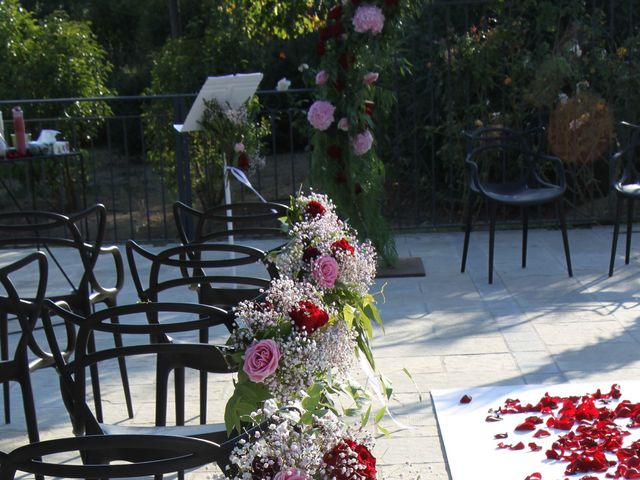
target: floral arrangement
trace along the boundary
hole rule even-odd
[[[360,429],[349,427],[330,411],[310,413],[301,408],[290,410],[278,410],[275,402],[270,400],[265,403],[264,408],[253,413],[253,419],[257,422],[263,418],[268,418],[248,441],[241,441],[232,452],[226,477],[238,480],[373,480],[377,479],[376,458],[372,455],[373,439]]]
[[[210,136],[212,155],[222,155],[226,160],[227,164],[238,168],[251,175],[264,166],[266,160],[260,153],[262,139],[269,135],[270,129],[267,119],[253,122],[252,118],[259,108],[259,104],[256,97],[254,97],[238,108],[234,108],[229,105],[222,105],[215,100],[205,101],[206,109],[201,123],[204,132]]]
[[[307,119],[313,129],[313,164],[315,178],[319,179],[323,189],[335,200],[342,214],[347,216],[363,237],[370,238],[383,259],[392,264],[397,255],[387,224],[381,213],[385,177],[383,162],[376,156],[373,115],[377,111],[383,114],[388,111],[393,101],[392,95],[379,86],[382,71],[391,57],[391,41],[399,29],[399,20],[402,6],[399,0],[341,1],[329,10],[327,21],[320,30],[316,51],[320,64],[315,76],[310,78],[317,88],[316,101],[308,108]]]
[[[370,346],[374,321],[382,326],[374,297],[368,292],[376,274],[376,253],[370,242],[357,240],[355,232],[337,216],[334,205],[326,195],[313,193],[293,198],[286,226],[290,241],[270,255],[278,270],[280,278],[273,281],[260,299],[241,303],[235,311],[237,326],[229,341],[232,351],[231,362],[239,373],[233,395],[225,408],[225,422],[228,429],[241,427],[241,423],[267,399],[276,399],[282,406],[313,395],[320,402],[333,407],[332,394],[347,393],[357,400],[367,395],[360,389],[351,384],[348,373],[359,353],[375,368]]]

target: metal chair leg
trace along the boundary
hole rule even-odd
[[[616,194],[616,206],[614,222],[613,238],[612,240],[611,253],[609,267],[609,278],[613,275],[616,252],[619,234],[619,229],[620,217],[622,206],[622,200],[620,196]]]
[[[632,232],[632,228],[634,213],[634,198],[627,198],[627,222],[626,243],[625,260],[625,264],[629,264],[630,258],[630,253]]]
[[[181,367],[174,369],[175,395],[175,403],[176,421],[176,425],[181,426],[185,424],[185,369]]]
[[[526,268],[527,260],[527,255],[528,233],[528,207],[524,206],[522,210],[523,219],[522,242],[522,269]]]
[[[489,262],[488,283],[491,284],[493,283],[493,267],[494,253],[495,233],[496,211],[496,206],[494,202],[489,202],[490,223],[489,240]]]
[[[0,360],[8,360],[8,319],[6,313],[2,313],[0,316]],[[7,424],[11,423],[10,398],[10,385],[8,381],[2,384],[3,388],[4,411],[5,423]]]
[[[573,277],[572,265],[571,262],[569,246],[567,231],[566,221],[564,213],[563,201],[561,198],[556,204],[557,211],[561,229],[565,255],[568,273],[569,277]]]
[[[94,364],[90,366],[90,371],[91,383],[93,392],[94,400],[95,411],[98,422],[103,422],[103,411],[101,401],[101,393],[99,379],[99,374],[97,365]],[[94,353],[96,350],[95,337],[92,332],[88,340],[87,349],[89,353]]]
[[[472,224],[472,210],[473,196],[470,191],[468,195],[466,216],[465,223],[465,233],[464,240],[462,261],[461,266],[461,273],[465,273],[469,242]]]
[[[129,382],[127,369],[125,359],[119,356],[118,362],[121,379],[124,392],[126,405],[129,419],[132,419],[134,415],[133,410],[132,401]],[[121,334],[114,334],[114,343],[117,348],[121,348],[123,345]],[[109,308],[117,306],[117,302],[114,300],[106,300],[105,303]],[[118,317],[111,317],[111,323],[118,324],[119,322]]]

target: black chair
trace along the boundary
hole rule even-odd
[[[165,435],[95,435],[93,436],[62,438],[29,444],[17,448],[7,454],[0,453],[0,480],[14,480],[18,471],[32,474],[65,478],[124,478],[154,476],[197,468],[215,462],[224,467],[228,462],[229,447],[225,445],[221,446],[207,440],[196,438]],[[47,461],[47,455],[74,454],[86,461],[81,464],[67,462],[70,455]],[[118,464],[110,464],[115,461],[122,461]],[[110,453],[105,457],[104,452]]]
[[[79,213],[67,215],[52,212],[36,211],[25,211],[0,213],[0,248],[22,246],[46,251],[50,262],[54,263],[59,273],[69,285],[69,292],[47,292],[46,298],[55,302],[60,301],[68,305],[73,311],[85,316],[90,314],[95,305],[102,303],[109,307],[115,306],[117,296],[122,288],[124,280],[123,262],[118,248],[114,246],[108,247],[103,246],[106,223],[106,210],[103,205],[97,204]],[[114,263],[115,283],[112,287],[104,287],[95,276],[95,268],[100,255],[110,255]],[[120,359],[119,366],[129,417],[134,416],[125,361]],[[76,252],[78,259],[75,263],[62,265],[49,247],[62,247]],[[100,387],[98,373],[95,369],[91,373],[98,418],[102,418]],[[4,341],[7,321],[6,316],[0,315],[0,340]],[[33,349],[44,364],[51,364],[51,358],[40,351]],[[87,230],[93,230],[92,240],[81,233],[83,225]],[[120,340],[115,336],[113,341],[119,346]]]
[[[493,267],[496,213],[497,206],[503,204],[522,208],[523,224],[522,251],[522,268],[526,268],[529,207],[555,202],[560,225],[569,277],[573,276],[565,219],[562,201],[566,186],[564,168],[559,158],[540,154],[532,150],[525,134],[504,128],[483,128],[468,135],[471,141],[471,146],[465,158],[468,179],[468,195],[466,208],[465,233],[461,268],[461,272],[465,272],[472,221],[473,202],[476,196],[486,199],[488,204],[490,225],[489,236],[489,265],[488,282],[493,284]],[[553,170],[557,183],[552,183],[545,178],[546,169]]]
[[[45,330],[60,378],[62,398],[71,418],[74,435],[137,434],[167,434],[202,438],[218,443],[223,443],[229,439],[224,424],[165,426],[164,418],[158,419],[158,410],[164,408],[167,398],[160,398],[156,405],[155,420],[150,409],[140,409],[140,414],[149,414],[148,426],[140,424],[146,419],[134,418],[132,423],[126,423],[115,410],[109,411],[113,423],[99,422],[86,400],[86,371],[93,365],[113,361],[119,358],[126,358],[129,364],[134,366],[139,375],[133,383],[145,392],[154,386],[147,383],[155,379],[155,384],[167,384],[169,371],[173,368],[185,368],[191,358],[199,357],[202,365],[210,372],[219,372],[228,376],[229,369],[223,349],[206,343],[160,342],[156,339],[171,335],[186,336],[197,336],[202,329],[212,328],[225,322],[229,314],[223,310],[215,307],[191,303],[141,303],[119,306],[100,310],[86,317],[80,316],[46,300],[42,317]],[[51,314],[60,316],[77,327],[78,333],[73,355],[66,359],[62,355],[51,320]],[[103,337],[108,336],[118,333],[123,338],[123,347],[105,347]],[[97,339],[95,352],[89,350],[89,340],[93,335]],[[148,323],[148,315],[166,317],[156,323]],[[114,315],[120,319],[119,323],[109,322]]]
[[[157,254],[147,251],[132,240],[126,243],[126,253],[133,281],[140,300],[147,302],[158,302],[162,294],[179,288],[192,287],[199,303],[217,306],[229,312],[242,301],[258,298],[270,284],[270,275],[263,262],[265,252],[251,247],[229,244],[196,244],[179,246],[167,249]],[[200,370],[200,421],[206,424],[207,398],[207,369],[200,357],[196,356],[188,360],[186,367]],[[178,368],[175,372],[176,394],[176,422],[181,425],[184,421],[184,380],[182,372]],[[257,265],[264,269],[264,277],[231,274],[228,269],[246,265]],[[136,258],[140,257],[150,264],[148,281],[143,283]],[[230,333],[237,327],[230,313],[224,322]],[[198,341],[204,343],[209,341],[208,330],[203,330]],[[157,396],[166,398],[166,392],[157,391]],[[213,275],[211,271],[223,269],[221,274]],[[173,341],[169,336],[161,341]],[[157,384],[158,388],[165,388],[165,384]],[[217,255],[210,260],[207,255]],[[156,321],[150,317],[151,323]]]
[[[174,217],[179,236],[183,244],[200,243],[210,241],[223,242],[231,235],[247,235],[260,237],[271,236],[284,236],[284,232],[280,227],[280,218],[287,216],[289,209],[286,205],[270,202],[250,202],[227,204],[220,205],[203,211],[196,210],[179,201],[173,205]],[[194,230],[192,236],[188,232],[188,225]]]
[[[6,292],[6,296],[0,296],[0,310],[4,316],[15,315],[20,326],[20,334],[13,353],[13,358],[0,360],[0,380],[6,387],[4,394],[5,421],[10,422],[9,381],[18,382],[21,388],[25,418],[30,442],[37,442],[39,437],[36,413],[30,377],[31,370],[37,367],[29,365],[29,347],[37,345],[32,336],[34,325],[39,317],[46,290],[48,265],[46,256],[40,252],[35,252],[9,265],[0,268],[0,283]],[[27,268],[34,264],[37,268],[38,278],[35,284],[37,288],[35,295],[31,300],[25,300],[21,298],[9,276]],[[8,352],[8,342],[3,351]],[[41,350],[42,354],[47,354]]]
[[[640,126],[626,122],[621,123],[633,129],[627,144],[613,155],[610,160],[610,176],[611,188],[616,197],[616,206],[613,236],[609,269],[609,277],[613,275],[614,266],[619,233],[619,226],[623,200],[627,200],[627,220],[625,264],[629,264],[632,232],[632,226],[634,214],[634,201],[640,198],[640,175],[637,164],[640,151]]]

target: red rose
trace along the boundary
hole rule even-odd
[[[309,301],[302,301],[298,303],[298,308],[290,311],[289,315],[299,329],[305,331],[310,334],[325,325],[329,321],[328,313],[318,307],[313,303]]]
[[[314,200],[310,200],[312,201],[308,202],[305,208],[306,213],[311,217],[322,216],[326,211],[325,207],[319,202]]]
[[[343,14],[343,9],[341,5],[336,5],[329,11],[329,15],[328,16],[330,19],[337,20],[341,18]]]
[[[324,27],[320,29],[319,33],[321,42],[325,42],[327,40],[331,37],[331,31],[329,27]]]
[[[335,91],[341,92],[346,88],[346,84],[344,80],[340,79],[339,79],[335,82],[334,83],[334,88],[337,90]]]
[[[331,248],[334,254],[335,253],[339,251],[347,252],[352,255],[354,255],[355,250],[353,246],[351,246],[347,240],[343,238],[339,240],[332,243]]]
[[[313,247],[307,247],[303,252],[302,260],[306,263],[310,263],[311,261],[320,255],[320,251],[317,248]]]
[[[324,42],[323,41],[319,41],[316,45],[315,51],[317,56],[320,57],[321,57],[325,54],[326,50],[326,47]]]
[[[249,169],[249,158],[247,154],[243,152],[238,156],[238,166],[241,170],[246,171]]]
[[[347,465],[353,466],[351,462],[356,459],[360,467],[358,470],[359,478],[366,480],[376,480],[376,459],[366,447],[348,439],[334,447],[330,452],[324,455],[323,460],[327,468],[327,472],[337,480],[351,480],[355,477],[342,468]]]
[[[357,181],[354,187],[354,191],[357,196],[363,192],[363,189],[360,183],[358,182]]]
[[[335,159],[340,159],[342,156],[342,150],[339,146],[335,145],[330,145],[327,149],[327,155]]]

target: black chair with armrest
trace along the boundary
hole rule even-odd
[[[31,371],[38,365],[30,365],[29,356],[29,348],[37,348],[42,356],[51,355],[42,350],[32,337],[32,333],[36,322],[39,317],[46,290],[48,265],[46,256],[40,252],[34,252],[15,262],[0,268],[0,283],[5,291],[5,295],[0,295],[0,311],[4,316],[15,315],[20,327],[19,337],[14,348],[13,357],[0,360],[0,380],[6,388],[4,395],[4,407],[6,421],[10,422],[9,382],[14,381],[20,385],[29,440],[35,442],[39,441],[39,436],[36,413],[30,376]],[[24,272],[35,266],[37,269],[38,277],[35,283],[37,287],[34,297],[26,301],[21,298],[9,276],[17,272]],[[4,351],[8,353],[8,341]]]
[[[126,253],[133,281],[140,300],[144,302],[158,302],[164,294],[174,294],[177,289],[188,287],[194,290],[198,303],[220,307],[229,312],[223,322],[230,334],[237,326],[231,310],[242,301],[256,299],[270,284],[270,275],[262,261],[264,251],[242,245],[206,243],[179,246],[164,250],[156,254],[144,249],[132,240],[126,243]],[[185,366],[200,370],[200,421],[206,424],[207,400],[207,369],[200,356],[193,356],[186,361]],[[176,388],[176,422],[181,425],[184,421],[184,380],[183,373],[179,368],[174,371]],[[256,266],[263,271],[263,276],[234,275],[229,269],[247,266]],[[139,260],[144,260],[149,266],[148,281],[144,282],[141,275]],[[198,341],[204,343],[209,341],[209,330],[203,330]],[[167,392],[157,391],[158,398],[167,398]],[[172,337],[168,336],[158,341],[173,342]],[[158,411],[162,413],[160,400],[157,400]],[[158,389],[166,388],[166,384],[157,384]],[[149,321],[155,323],[155,319],[150,314]],[[223,270],[218,274],[213,274],[218,270]]]
[[[475,197],[479,196],[488,202],[490,226],[489,233],[489,262],[488,282],[493,284],[493,266],[495,235],[496,211],[498,204],[521,207],[523,218],[522,256],[522,268],[526,268],[529,210],[532,206],[555,203],[561,229],[565,256],[569,277],[573,276],[564,211],[562,203],[566,185],[564,168],[559,158],[534,152],[527,139],[527,134],[504,128],[488,127],[469,133],[470,147],[465,159],[467,169],[468,191],[465,231],[461,271],[465,272],[472,221],[472,210]],[[552,170],[556,178],[556,183],[546,180],[546,170]],[[491,168],[492,162],[500,164]]]
[[[634,213],[634,203],[636,199],[640,199],[640,173],[639,169],[640,151],[640,125],[636,125],[625,122],[621,124],[632,128],[628,142],[620,149],[612,155],[609,165],[609,173],[611,189],[615,194],[616,204],[613,235],[609,268],[609,277],[613,275],[619,232],[620,217],[624,200],[627,200],[627,208],[625,264],[629,264],[631,246],[632,228]]]
[[[104,247],[104,240],[106,221],[106,209],[102,204],[96,204],[79,213],[65,215],[53,212],[37,211],[25,211],[0,213],[0,248],[21,246],[46,251],[50,262],[55,264],[58,272],[69,286],[69,292],[47,291],[46,298],[55,302],[62,301],[80,315],[89,315],[96,305],[102,303],[109,307],[117,305],[117,296],[124,284],[124,268],[120,252],[116,246]],[[112,287],[102,286],[95,274],[96,265],[101,255],[110,255],[114,263],[115,282]],[[119,360],[120,373],[129,416],[133,417],[133,410],[125,360]],[[50,247],[60,247],[77,253],[77,262],[61,264]],[[102,418],[102,414],[99,379],[97,370],[92,370],[92,382],[98,418]],[[7,317],[0,314],[0,341],[6,341],[4,333],[7,329]],[[51,364],[51,358],[36,347],[32,349],[44,365]],[[82,223],[95,229],[92,240],[82,234]],[[116,334],[114,341],[117,346],[121,342]],[[68,331],[67,336],[73,339],[73,333]],[[112,322],[118,322],[117,318],[113,318]],[[50,277],[49,286],[52,282]]]
[[[60,379],[62,398],[71,418],[74,435],[134,434],[165,434],[203,438],[218,443],[229,440],[224,424],[166,426],[163,418],[158,419],[158,408],[165,408],[167,398],[160,398],[155,410],[141,409],[131,422],[127,422],[122,413],[116,408],[109,409],[110,420],[115,423],[99,422],[86,401],[86,372],[92,365],[112,362],[119,358],[125,358],[138,374],[133,385],[143,394],[156,384],[167,384],[170,368],[188,367],[189,359],[199,357],[203,366],[210,372],[220,372],[231,382],[224,348],[206,343],[190,342],[158,342],[157,339],[171,336],[198,336],[203,329],[213,328],[226,322],[228,313],[216,307],[192,303],[140,303],[113,307],[97,311],[86,317],[71,312],[52,302],[45,301],[45,310],[42,315],[45,331]],[[50,315],[58,315],[77,327],[77,339],[73,354],[65,360],[58,344]],[[105,346],[105,337],[118,333],[123,340],[123,345],[118,347]],[[96,351],[90,351],[88,345],[90,336],[96,337]],[[157,323],[148,323],[149,314],[159,319]],[[120,323],[110,323],[111,316],[118,316]]]
[[[166,435],[95,435],[91,436],[62,438],[28,444],[17,448],[7,454],[0,453],[0,480],[15,480],[17,472],[61,478],[85,479],[90,478],[125,478],[155,476],[198,468],[215,462],[224,467],[228,461],[228,448],[206,440],[197,438]],[[68,459],[78,455],[89,462],[71,463]],[[104,459],[103,452],[109,452],[109,456]],[[57,455],[49,461],[46,456]],[[120,460],[120,463],[109,463]]]

